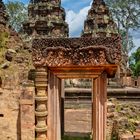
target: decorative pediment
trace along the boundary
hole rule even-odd
[[[120,39],[121,38],[118,37],[114,38],[53,38],[37,39],[33,40],[33,61],[35,66],[40,66],[57,67],[62,66],[60,67],[69,66],[94,66],[103,65],[114,64],[118,64],[121,58],[121,44]]]

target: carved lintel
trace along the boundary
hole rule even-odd
[[[35,66],[46,66],[50,67],[61,66],[94,66],[110,64],[117,64],[120,62],[121,58],[121,51],[120,38],[118,37],[116,38],[82,38],[62,39],[37,39],[33,41],[33,61]]]

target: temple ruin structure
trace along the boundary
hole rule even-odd
[[[3,85],[3,79],[0,74],[0,95],[1,99],[0,106],[0,132],[0,139],[5,140],[9,139],[20,140],[61,140],[64,133],[64,80],[69,79],[91,79],[92,92],[90,91],[92,100],[91,101],[92,107],[91,112],[91,140],[106,140],[107,130],[107,125],[110,127],[110,140],[113,127],[113,125],[107,124],[107,116],[113,116],[115,113],[115,104],[109,102],[108,108],[107,105],[107,78],[114,78],[120,66],[121,60],[121,39],[118,33],[116,24],[113,20],[108,8],[103,0],[93,0],[92,4],[84,24],[84,28],[80,37],[74,38],[69,38],[69,32],[68,25],[65,21],[65,10],[61,6],[61,0],[30,0],[28,7],[28,21],[23,24],[24,31],[30,36],[32,36],[32,49],[27,54],[27,49],[26,46],[22,53],[19,53],[24,46],[18,46],[11,52],[14,52],[14,57],[6,61],[8,61],[10,65],[6,70],[13,65],[11,73],[8,76],[4,73],[8,78],[6,82],[12,86],[12,89]],[[5,7],[2,0],[0,0],[0,26],[6,27],[10,30],[8,38],[11,46],[15,46],[11,43],[15,40],[11,37],[14,34],[7,24],[8,18]],[[27,73],[32,68],[26,68],[33,63],[35,70],[35,78],[33,79],[27,78]],[[140,83],[140,78],[133,80],[135,87],[139,87]],[[114,91],[117,94],[116,90],[109,89],[110,97]],[[134,134],[135,136],[139,136],[139,127]],[[16,67],[19,71],[18,75],[14,75]],[[127,79],[131,80],[131,75],[128,71]],[[31,58],[27,58],[32,55],[32,63],[30,62]],[[134,106],[135,110],[137,110],[138,106]],[[133,114],[137,117],[137,113]],[[139,94],[138,90],[135,91]],[[131,90],[130,93],[134,94]],[[132,106],[132,111],[134,111]]]
[[[32,44],[33,56],[33,62],[36,69],[36,75],[35,84],[36,92],[35,96],[36,106],[35,110],[36,122],[35,128],[37,140],[60,140],[62,132],[61,128],[62,118],[61,113],[64,108],[62,106],[62,94],[63,88],[62,83],[63,79],[74,78],[92,78],[93,84],[93,97],[92,102],[93,106],[92,125],[92,139],[97,140],[106,140],[106,104],[107,100],[106,87],[106,83],[107,77],[114,77],[117,70],[118,65],[121,58],[121,47],[120,38],[116,31],[116,26],[112,19],[110,18],[109,11],[105,4],[102,0],[94,0],[86,20],[83,34],[81,38],[68,38],[68,27],[66,22],[65,24],[65,12],[61,5],[61,1],[53,0],[38,0],[34,1],[32,0],[29,5],[29,22],[23,25],[25,30],[29,35],[31,34],[35,37]],[[106,34],[105,36],[102,34]]]
[[[64,8],[61,7],[61,1],[59,0],[31,0],[29,5],[28,7],[28,11],[29,21],[27,22],[23,25],[24,27],[25,32],[29,35],[41,37],[68,37],[68,25],[65,21],[65,12]]]
[[[108,7],[106,5],[104,1],[102,0],[94,0],[90,9],[88,12],[87,18],[84,24],[84,29],[82,35],[82,37],[109,37],[118,36],[118,32],[116,23],[114,22]]]

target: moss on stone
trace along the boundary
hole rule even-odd
[[[2,48],[6,47],[6,43],[7,43],[9,37],[9,33],[7,32],[4,32],[0,33],[0,48]]]

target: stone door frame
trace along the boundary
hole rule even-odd
[[[61,109],[64,109],[62,105],[61,91],[63,90],[61,83],[61,79],[80,78],[89,78],[93,79],[93,86],[92,93],[93,91],[92,110],[92,131],[94,140],[106,140],[106,116],[107,86],[107,78],[113,78],[118,68],[121,57],[121,50],[120,37],[109,37],[107,38],[39,38],[34,39],[32,44],[33,54],[33,63],[36,69],[35,87],[36,89],[35,100],[36,104],[35,109],[36,125],[35,123],[36,139],[39,140],[61,140],[61,120],[63,116],[61,114]]]
[[[81,67],[77,66],[71,67],[40,67],[35,70],[37,70],[36,79],[36,87],[38,92],[35,97],[37,105],[36,113],[37,123],[36,127],[37,137],[38,140],[61,140],[61,122],[62,118],[60,117],[63,117],[61,112],[64,108],[62,105],[63,100],[61,96],[61,93],[63,90],[61,83],[62,79],[77,78],[91,78],[93,82],[92,93],[93,98],[92,99],[92,132],[93,140],[105,140],[106,138],[106,119],[107,113],[106,109],[107,95],[107,72],[105,72],[106,67],[110,68],[110,65],[106,66],[95,66],[89,67],[85,66]],[[112,70],[117,68],[116,67],[115,65],[111,66]],[[40,102],[39,100],[40,97]],[[42,97],[42,102],[41,100]]]

